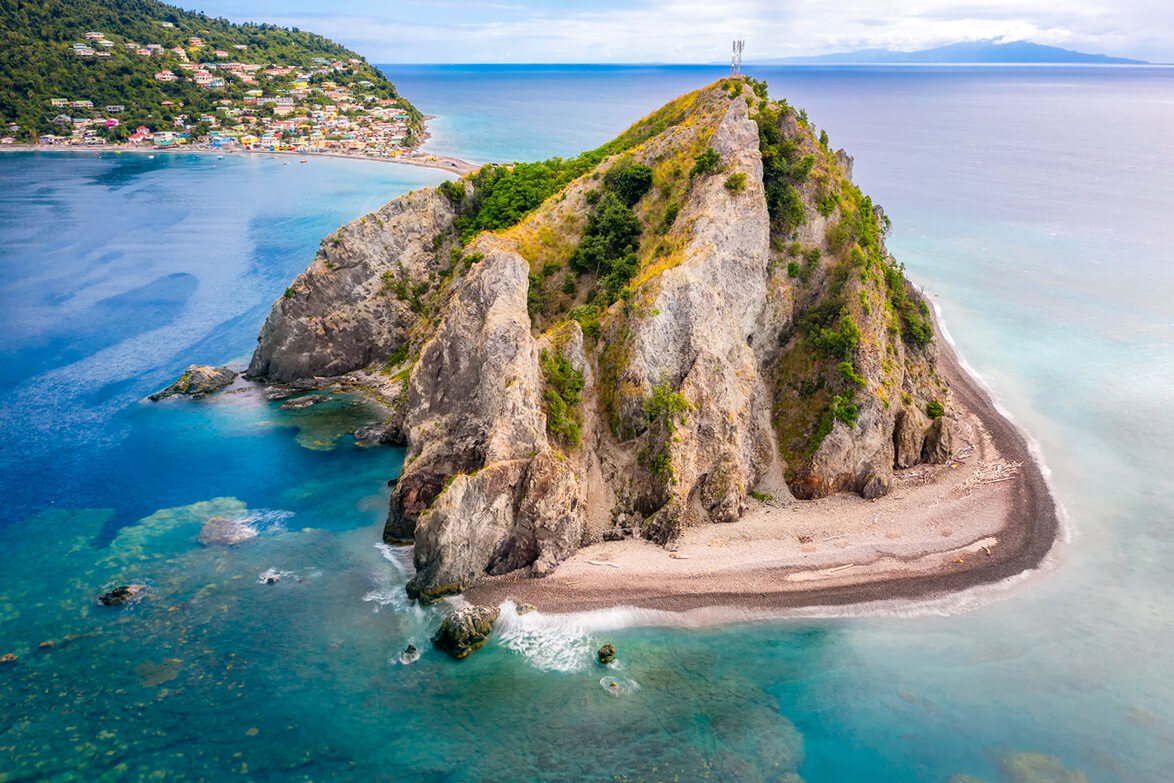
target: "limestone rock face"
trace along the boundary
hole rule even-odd
[[[551,568],[581,545],[581,488],[571,468],[553,457],[547,441],[538,348],[531,334],[527,310],[528,264],[517,254],[490,250],[455,291],[435,336],[425,345],[410,380],[406,426],[411,444],[402,474],[393,492],[385,539],[414,541],[417,574],[408,590],[427,599],[473,585],[484,573],[502,573],[533,564],[539,570]]]
[[[884,248],[885,215],[850,183],[852,158],[821,146],[811,125],[780,103],[771,108],[746,85],[719,85],[682,97],[632,128],[628,139],[509,228],[476,236],[466,248],[456,240],[478,202],[470,179],[463,197],[427,191],[405,196],[328,239],[311,266],[272,309],[249,371],[299,387],[353,370],[394,409],[384,424],[363,431],[364,442],[408,442],[403,470],[393,490],[383,538],[390,543],[414,544],[416,573],[408,592],[426,603],[471,586],[484,577],[520,570],[541,577],[586,543],[635,535],[671,548],[687,526],[740,519],[752,489],[786,502],[847,490],[875,498],[890,490],[895,470],[950,458],[950,391],[935,374],[936,347],[919,325],[928,309]],[[576,263],[576,254],[606,219],[638,233],[621,251],[632,275],[615,285],[600,262]],[[618,208],[617,182],[635,166],[648,187]],[[779,182],[778,155],[787,154],[792,180]],[[779,202],[791,205],[783,222]]]
[[[631,359],[620,377],[622,425],[637,433],[646,427],[645,403],[657,385],[668,384],[689,402],[690,412],[669,431],[649,432],[649,449],[669,453],[675,484],[652,483],[633,501],[637,507],[664,508],[672,496],[692,519],[725,522],[740,518],[746,493],[778,465],[769,457],[774,451],[769,402],[754,345],[768,297],[767,265],[770,255],[770,226],[763,191],[757,127],[748,117],[746,103],[736,100],[727,108],[712,137],[712,148],[720,154],[728,172],[746,174],[746,191],[735,194],[723,186],[725,176],[709,177],[695,185],[677,220],[692,225],[680,264],[663,272],[649,293],[650,303],[626,322],[632,345]],[[664,542],[674,539],[679,529],[679,514],[667,513],[647,524],[649,537]],[[623,480],[617,471],[612,480]]]
[[[197,399],[225,388],[235,380],[237,373],[225,367],[215,367],[200,365],[191,365],[175,383],[160,392],[150,395],[149,400],[156,401],[173,396],[187,396]]]
[[[537,352],[526,313],[527,265],[517,254],[496,252],[477,263],[455,291],[435,336],[425,345],[410,377],[405,426],[411,446],[393,497],[385,536],[390,539],[412,540],[417,517],[434,502],[452,476],[473,473],[491,463],[528,458],[545,442]]]
[[[456,611],[446,617],[432,640],[435,646],[447,652],[454,658],[459,660],[464,658],[485,644],[500,613],[499,608],[488,606],[471,606]]]
[[[412,307],[436,285],[431,276],[449,267],[448,246],[434,246],[434,237],[446,235],[452,225],[453,213],[448,201],[433,190],[422,190],[396,200],[325,238],[312,264],[273,305],[246,374],[285,381],[317,376],[338,376],[385,360],[407,342],[408,332],[419,317]]]

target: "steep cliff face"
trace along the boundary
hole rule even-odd
[[[323,240],[314,261],[278,299],[264,325],[247,372],[248,376],[290,381],[316,376],[337,376],[383,362],[408,343],[410,332],[419,322],[425,303],[435,292],[439,275],[448,267],[454,214],[450,202],[432,189],[411,193],[352,223]]]
[[[584,544],[605,537],[640,536],[671,547],[684,525],[736,520],[753,488],[782,501],[850,490],[872,498],[888,492],[895,469],[950,455],[949,391],[935,374],[935,348],[924,303],[883,246],[887,219],[850,181],[851,158],[829,149],[799,112],[765,98],[765,86],[748,80],[723,82],[670,103],[609,145],[573,161],[484,170],[460,185],[405,196],[327,240],[311,267],[273,308],[249,372],[288,380],[382,367],[388,384],[407,381],[399,405],[410,448],[391,502],[385,539],[414,545],[418,572],[408,591],[426,600],[471,586],[483,576],[525,568],[541,576]]]

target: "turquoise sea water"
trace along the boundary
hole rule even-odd
[[[0,667],[0,780],[287,780],[704,780],[907,781],[942,783],[960,772],[994,783],[1071,780],[1174,781],[1174,457],[1174,245],[1165,229],[1174,178],[1174,72],[1158,69],[759,69],[760,75],[856,156],[856,178],[895,221],[890,246],[937,303],[962,354],[1039,444],[1071,531],[1049,571],[1008,587],[923,606],[889,606],[713,628],[663,628],[664,617],[618,610],[569,619],[506,615],[487,647],[458,665],[426,648],[440,611],[409,606],[402,596],[410,559],[376,543],[399,450],[357,448],[348,432],[380,414],[345,398],[293,414],[248,392],[194,401],[141,402],[191,362],[244,361],[270,303],[310,260],[321,236],[403,191],[440,181],[441,172],[320,158],[292,167],[267,158],[0,155],[0,487],[0,649],[19,658]],[[525,159],[592,148],[662,101],[721,75],[711,68],[388,68],[399,87],[436,120],[433,148],[478,160]],[[194,539],[204,520],[213,515],[247,518],[259,537],[230,550],[204,549]],[[148,583],[150,597],[128,610],[95,606],[101,588],[125,581]],[[619,647],[619,668],[605,673],[590,658],[604,640]],[[398,654],[411,641],[425,653],[407,666]]]

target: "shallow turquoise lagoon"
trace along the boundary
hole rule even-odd
[[[962,354],[1039,444],[1070,528],[1048,571],[1009,585],[925,604],[880,606],[707,628],[670,627],[671,617],[620,609],[567,619],[515,614],[508,603],[492,642],[460,665],[426,648],[443,608],[420,609],[403,598],[411,557],[378,544],[388,488],[403,452],[356,447],[350,432],[382,414],[343,395],[308,411],[284,413],[253,390],[196,401],[142,402],[190,363],[244,362],[270,304],[311,258],[321,237],[399,193],[441,181],[442,172],[326,159],[292,167],[267,157],[0,155],[0,487],[0,651],[19,658],[0,667],[0,780],[623,780],[908,781],[942,783],[961,773],[992,783],[1111,781],[1144,783],[1174,779],[1174,457],[1174,244],[1164,232],[1174,178],[1174,73],[1161,69],[774,69],[761,75],[857,156],[856,178],[895,221],[890,246],[937,305]],[[440,123],[436,145],[461,142],[470,159],[528,158],[592,148],[665,99],[719,75],[704,69],[389,69],[400,87]],[[233,549],[202,548],[194,539],[209,516],[247,519],[259,536]],[[127,609],[96,606],[101,590],[125,581],[150,585],[147,599]],[[479,117],[471,95],[497,96],[512,112]],[[591,657],[603,641],[618,645],[618,667],[604,671]],[[399,656],[409,642],[425,652],[408,665]],[[555,85],[553,105],[525,97]]]

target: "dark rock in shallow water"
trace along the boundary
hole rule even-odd
[[[216,367],[197,365],[191,365],[175,383],[160,392],[150,395],[149,400],[156,401],[173,396],[186,396],[196,399],[220,390],[231,384],[236,377],[237,373],[225,367]]]
[[[17,661],[17,656],[11,653],[0,656],[0,664],[4,664],[13,663]]]
[[[433,644],[459,660],[464,658],[484,644],[492,631],[493,624],[500,614],[499,608],[487,606],[473,606],[458,610],[446,617],[432,640]]]
[[[361,427],[355,430],[354,435],[355,441],[362,445],[383,445],[388,442],[384,439],[385,427],[381,424],[373,424],[367,426]]]
[[[516,612],[519,616],[527,614],[536,611],[536,607],[531,604],[522,603],[516,606]]]
[[[284,400],[298,393],[299,391],[288,387],[270,386],[265,389],[264,395],[267,400]]]
[[[597,652],[598,659],[601,664],[609,664],[615,660],[616,652],[614,645],[610,644],[604,644]]]
[[[312,394],[287,400],[280,406],[280,410],[301,410],[328,401],[330,398],[326,395]]]
[[[101,595],[97,600],[100,605],[109,606],[115,606],[122,605],[134,602],[140,599],[146,590],[146,585],[140,584],[131,584],[116,587],[108,592]]]
[[[231,546],[257,537],[257,531],[242,521],[219,517],[212,517],[205,523],[198,536],[198,542],[205,546]]]
[[[355,431],[354,436],[357,442],[363,445],[393,445],[402,446],[407,445],[407,436],[403,427],[402,416],[397,421],[368,425]]]

